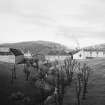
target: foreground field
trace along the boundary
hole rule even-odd
[[[38,101],[37,98],[34,97],[40,97],[39,90],[34,87],[34,86],[29,83],[31,82],[26,81],[25,76],[23,70],[23,65],[20,65],[16,66],[16,72],[17,76],[16,81],[15,79],[13,83],[11,83],[11,70],[13,67],[13,65],[12,64],[2,63],[0,61],[0,105],[13,105],[13,104],[10,100],[10,96],[11,94],[17,92],[21,92],[25,94],[23,95],[29,96],[31,99],[32,103],[36,102],[35,103]]]
[[[85,63],[84,62],[92,68],[92,72],[90,76],[88,88],[88,91],[86,100],[82,101],[81,100],[81,105],[105,105],[105,59],[91,59],[93,60],[80,61],[81,63]],[[69,105],[71,102],[71,105],[73,105],[73,102],[77,101],[75,100],[75,96],[71,95],[76,93],[73,92],[75,91],[73,87],[70,89],[70,87],[67,91],[67,94],[65,96],[64,103],[65,105]]]
[[[12,66],[13,65],[9,64],[0,63],[0,101],[0,105],[7,105],[12,103],[10,102],[9,101],[9,97],[11,93],[19,91],[23,92],[27,96],[31,97],[33,103],[37,104],[38,98],[40,93],[38,89],[36,89],[32,84],[31,86],[30,82],[25,81],[25,79],[23,71],[23,67],[22,65],[18,65],[17,68],[17,79],[13,82],[15,83],[11,84],[11,70]],[[87,97],[86,100],[81,102],[82,105],[105,105],[105,59],[90,59],[92,60],[83,61],[79,61],[82,63],[86,63],[92,68],[93,72],[92,72],[89,80],[88,91]],[[72,105],[74,104],[76,100],[75,99],[75,88],[73,87],[69,88],[67,88],[64,100],[64,105]]]

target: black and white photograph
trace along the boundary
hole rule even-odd
[[[105,105],[105,0],[0,0],[0,105]]]

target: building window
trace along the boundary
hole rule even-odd
[[[90,51],[90,56],[92,56],[92,51]]]
[[[80,53],[79,57],[81,58],[82,56]]]
[[[103,52],[103,55],[105,55],[105,52]]]
[[[97,57],[99,52],[98,51],[97,52],[96,51]]]

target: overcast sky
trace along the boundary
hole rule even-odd
[[[68,46],[72,48],[72,47],[76,47],[79,42],[80,47],[102,43],[105,43],[105,0],[0,0],[0,43],[14,42],[25,41],[32,41],[39,40],[52,41],[60,43]]]

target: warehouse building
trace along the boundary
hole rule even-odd
[[[11,63],[18,64],[24,61],[24,56],[22,52],[20,51],[22,50],[12,48],[0,47],[0,61],[2,62],[6,62]]]
[[[76,59],[88,59],[97,58],[101,58],[105,57],[105,51],[101,50],[91,50],[83,49],[79,51],[73,55],[73,58]]]

